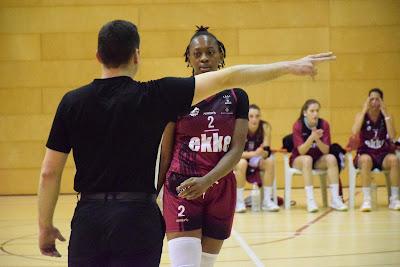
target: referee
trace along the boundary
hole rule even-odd
[[[71,223],[71,232],[68,250],[68,266],[135,266],[146,267],[159,266],[165,229],[163,218],[155,201],[154,173],[158,146],[165,126],[169,119],[188,111],[194,99],[202,99],[225,88],[235,88],[270,80],[288,73],[299,75],[316,75],[316,70],[314,64],[319,61],[331,60],[335,57],[330,53],[308,56],[299,60],[258,65],[241,65],[186,78],[167,78],[146,82],[138,82],[133,79],[139,67],[139,35],[135,25],[128,21],[116,20],[105,24],[99,32],[97,58],[102,66],[102,77],[64,95],[57,109],[46,146],[46,151],[42,166],[38,193],[39,231],[39,247],[43,255],[61,257],[55,246],[55,239],[65,240],[59,231],[53,224],[53,216],[59,192],[61,177],[68,155],[72,148],[76,169],[73,189],[79,193],[79,199]]]

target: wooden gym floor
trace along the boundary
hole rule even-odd
[[[400,212],[388,210],[387,206],[386,189],[381,187],[378,192],[379,209],[369,213],[362,213],[358,210],[361,200],[360,193],[356,199],[356,209],[346,212],[337,212],[330,209],[321,209],[318,213],[310,214],[305,211],[304,190],[300,189],[294,189],[292,198],[298,202],[291,210],[282,210],[277,213],[269,213],[265,212],[253,213],[249,210],[243,214],[236,214],[232,235],[225,243],[216,263],[216,267],[238,266],[242,267],[253,266],[283,267],[290,266],[301,267],[306,266],[347,267],[351,266],[366,267],[400,266]],[[37,247],[36,196],[2,196],[0,200],[0,266],[14,267],[31,266],[39,267],[62,266],[67,266],[67,243],[56,243],[63,257],[58,259],[41,256]],[[59,198],[55,216],[55,224],[67,238],[69,234],[69,226],[76,200],[75,195],[64,195]],[[169,266],[168,251],[165,243],[162,257],[161,266]],[[318,189],[315,189],[316,199],[321,200]]]

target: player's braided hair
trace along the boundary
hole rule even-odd
[[[217,43],[219,51],[222,55],[222,61],[218,64],[218,69],[222,68],[226,65],[225,64],[224,60],[226,56],[226,50],[224,44],[217,39],[213,34],[208,31],[209,27],[203,25],[199,26],[196,25],[196,30],[189,43],[186,49],[184,54],[185,62],[187,63],[187,67],[190,67],[189,63],[190,45],[193,39],[197,37],[202,35],[206,35],[211,37],[214,38]],[[194,70],[193,69],[192,74],[194,74]]]

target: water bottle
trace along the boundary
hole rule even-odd
[[[253,187],[251,193],[251,210],[254,212],[259,212],[261,209],[261,199],[260,190],[257,184],[258,183],[253,183]]]
[[[372,208],[373,210],[377,210],[378,209],[378,205],[377,190],[377,185],[373,180],[370,185],[371,195]]]

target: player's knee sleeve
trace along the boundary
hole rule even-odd
[[[179,237],[168,241],[169,255],[172,267],[200,267],[201,257],[202,252],[201,241],[199,238],[191,237]]]
[[[216,261],[218,254],[211,254],[203,252],[201,256],[201,267],[213,267]]]

